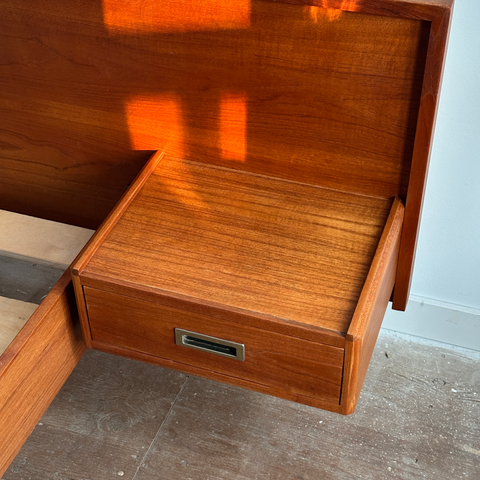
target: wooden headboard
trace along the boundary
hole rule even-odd
[[[394,306],[403,310],[408,294],[450,16],[451,0],[314,0],[307,1],[229,0],[156,1],[78,0],[71,1],[3,0],[0,5],[0,29],[3,45],[0,75],[0,208],[91,228],[101,223],[154,150],[164,150],[171,155],[368,195],[387,197],[400,196],[407,204]]]

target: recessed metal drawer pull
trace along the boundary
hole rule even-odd
[[[183,346],[207,352],[241,361],[245,361],[245,350],[244,345],[214,337],[209,336],[177,328],[175,330],[175,341],[177,345]]]

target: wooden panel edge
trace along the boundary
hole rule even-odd
[[[82,275],[82,287],[88,287],[169,307],[225,319],[258,328],[268,329],[267,325],[275,325],[275,332],[290,336],[344,349],[345,343],[345,336],[339,333],[319,327],[315,327],[263,313],[249,311],[248,314],[242,309],[230,306],[227,310],[223,305],[207,300],[191,297],[173,292],[160,291],[144,286],[132,285],[127,282],[117,281],[111,283],[108,278],[95,274],[90,273]]]
[[[351,0],[347,1],[343,0],[281,0],[281,3],[286,3],[296,5],[310,6],[320,8],[326,8],[350,12],[365,14],[407,18],[411,19],[431,21],[442,15],[442,12],[452,8],[454,0],[379,0],[366,2],[363,0]],[[274,2],[278,0],[266,0]]]
[[[72,263],[70,269],[81,327],[86,344],[90,349],[91,343],[91,334],[80,275],[82,271],[88,263],[105,238],[115,225],[128,206],[141,189],[147,180],[164,156],[164,152],[158,151],[152,155],[127,191],[121,198],[112,211]]]
[[[84,340],[88,348],[91,348],[92,337],[86,304],[83,288],[80,277],[79,278],[78,273],[72,271],[72,279],[76,304],[80,322],[80,325]]]
[[[186,364],[146,354],[136,351],[114,346],[93,340],[92,345],[94,349],[130,359],[137,360],[156,365],[161,367],[183,372],[234,386],[239,387],[291,401],[330,411],[337,413],[341,413],[340,408],[340,404],[327,402],[320,399],[287,392],[283,395],[278,394],[278,389],[266,385],[245,380],[240,378],[227,375]]]
[[[342,413],[347,414],[353,413],[358,399],[383,319],[394,285],[404,213],[404,206],[397,197],[394,201],[369,272],[363,288],[351,323],[347,332],[345,348],[345,368],[342,386],[342,394],[341,399]]]
[[[413,272],[417,241],[426,184],[439,98],[439,93],[443,75],[445,60],[445,53],[450,32],[452,1],[448,8],[443,8],[438,16],[433,19],[430,29],[429,47],[426,62],[417,126],[416,135],[407,195],[404,225],[400,247],[399,259],[393,301],[393,309],[403,311],[407,306]]]
[[[403,311],[407,306],[413,272],[415,255],[430,154],[439,97],[439,92],[444,68],[446,48],[450,31],[451,18],[455,0],[380,0],[369,2],[354,0],[347,2],[343,0],[328,0],[328,8],[367,14],[397,17],[430,22],[430,33],[428,51],[424,73],[424,80],[420,103],[414,149],[407,196],[404,229],[401,241],[399,264],[393,298],[393,309]],[[282,0],[282,2],[299,5],[309,5],[322,8],[326,7],[324,0]]]
[[[6,470],[86,350],[85,344],[79,330],[71,280],[68,270],[60,279],[17,336],[0,358],[0,422],[2,433],[0,437],[0,478]]]
[[[114,208],[95,233],[73,262],[71,268],[72,274],[79,275],[97,249],[114,226],[125,210],[138,193],[158,164],[164,156],[164,152],[158,151],[152,155],[135,179],[132,184],[121,198]]]
[[[354,413],[358,399],[352,396],[351,392],[355,390],[355,387],[358,383],[358,375],[359,373],[358,364],[360,360],[361,344],[361,340],[358,338],[348,339],[345,346],[344,365],[344,372],[342,382],[342,387],[340,403],[340,410],[342,414],[349,415]]]

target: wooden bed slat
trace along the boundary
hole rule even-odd
[[[38,306],[35,304],[5,297],[0,297],[0,354],[1,356],[16,335],[25,324]]]

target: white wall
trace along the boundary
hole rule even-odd
[[[412,287],[411,306],[403,316],[387,314],[386,327],[405,331],[405,324],[411,323],[419,304],[424,303],[443,307],[460,313],[450,323],[456,326],[455,331],[460,334],[463,328],[469,348],[480,348],[480,0],[456,0],[435,133]],[[444,327],[441,321],[435,322],[432,317],[430,326],[425,325],[418,331],[407,332],[436,339]],[[452,331],[447,328],[441,340],[448,342]],[[469,314],[462,317],[461,312]],[[476,324],[472,331],[472,322]],[[457,345],[463,341],[456,340]]]

